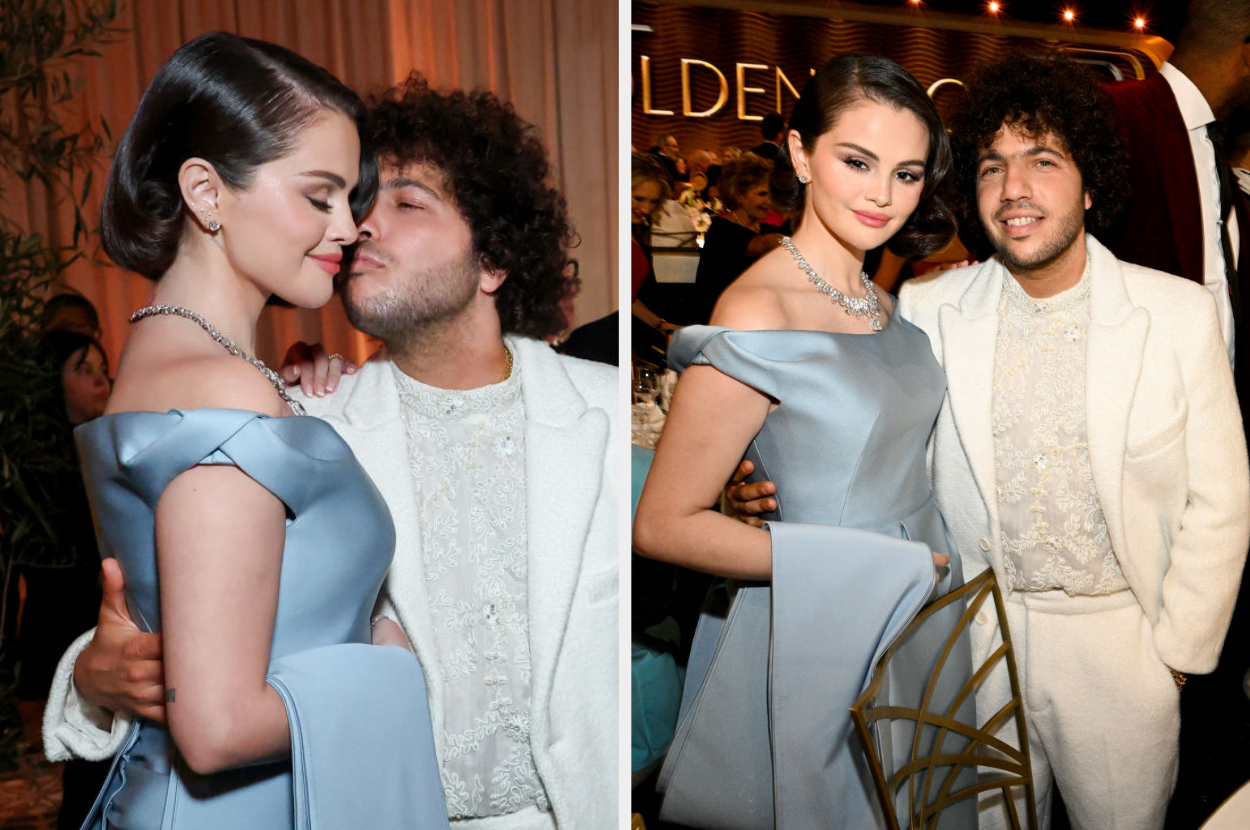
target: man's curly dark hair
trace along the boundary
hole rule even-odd
[[[978,156],[992,144],[1001,127],[1007,125],[1035,138],[1049,133],[1058,137],[1081,173],[1083,186],[1091,195],[1092,206],[1085,214],[1085,228],[1095,235],[1109,227],[1121,211],[1128,193],[1127,163],[1121,139],[1110,104],[1089,69],[1059,53],[1014,52],[978,67],[966,82],[966,90],[955,109],[950,122],[955,160],[952,199],[960,213],[963,230],[981,235],[974,240],[977,245],[985,241],[977,213]]]
[[[549,162],[536,128],[518,116],[514,108],[488,91],[436,91],[415,71],[405,82],[370,99],[363,143],[378,154],[380,163],[427,163],[442,173],[449,196],[470,227],[474,250],[484,267],[508,274],[494,296],[503,332],[543,339],[567,327],[558,303],[577,289],[576,265],[567,252],[578,240],[569,222],[564,197],[548,183]]]

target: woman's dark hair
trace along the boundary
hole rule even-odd
[[[760,183],[768,184],[773,171],[773,166],[771,162],[752,153],[745,153],[742,158],[730,161],[723,165],[718,180],[718,187],[721,199],[725,207],[732,210],[740,206],[745,194]]]
[[[1085,213],[1085,227],[1095,235],[1111,226],[1122,209],[1128,192],[1127,162],[1111,105],[1087,68],[1060,53],[1014,52],[979,67],[971,75],[952,115],[952,142],[956,162],[953,200],[967,229],[982,233],[977,212],[977,179],[980,154],[990,147],[1004,125],[1036,139],[1050,133],[1059,139],[1081,173],[1083,188],[1091,194],[1092,206]],[[966,242],[981,243],[970,234]]]
[[[79,310],[85,315],[88,322],[94,330],[99,330],[100,325],[98,312],[94,305],[82,294],[72,291],[67,291],[53,296],[46,301],[39,317],[39,328],[46,330],[61,311],[74,309]]]
[[[908,261],[920,260],[946,247],[957,232],[954,215],[937,193],[938,187],[951,168],[951,150],[946,130],[935,107],[922,86],[902,67],[887,59],[871,55],[847,54],[834,59],[821,68],[808,82],[792,113],[788,129],[798,132],[805,150],[811,154],[818,139],[833,128],[844,110],[867,99],[915,114],[928,129],[929,143],[923,190],[917,208],[887,244],[891,251]],[[803,210],[806,187],[798,182],[787,142],[783,137],[772,178],[772,202],[781,210]]]
[[[85,348],[94,348],[103,356],[107,367],[107,353],[97,339],[88,335],[68,330],[53,330],[41,335],[38,342],[38,352],[47,365],[59,373],[70,359]],[[87,357],[85,352],[79,362]]]
[[[401,167],[415,163],[429,164],[443,176],[446,190],[470,229],[473,248],[485,268],[505,272],[506,278],[494,295],[502,331],[540,339],[564,330],[568,323],[559,303],[577,290],[576,261],[569,258],[568,249],[579,242],[568,220],[564,197],[550,185],[548,155],[535,127],[518,116],[513,106],[487,91],[436,91],[414,71],[404,83],[371,99],[365,138],[383,162]]]
[[[66,424],[66,400],[62,377],[66,364],[77,356],[74,368],[82,363],[91,349],[95,349],[103,358],[107,373],[108,365],[107,353],[100,342],[91,336],[73,330],[53,330],[41,334],[35,344],[36,352],[44,369],[44,374],[49,380],[50,388],[42,390],[34,399],[33,405],[46,414],[52,424]]]
[[[301,130],[326,110],[338,111],[355,121],[359,130],[364,113],[362,100],[329,72],[282,46],[217,31],[185,43],[161,66],[144,93],[114,156],[101,207],[101,232],[104,249],[117,264],[151,279],[159,278],[174,261],[183,228],[185,209],[177,178],[182,163],[193,156],[209,161],[228,187],[241,190],[250,186],[255,168],[293,152]],[[376,161],[367,147],[362,146],[358,184],[348,198],[353,215],[359,221],[369,210],[377,189]]]

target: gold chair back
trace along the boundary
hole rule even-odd
[[[856,730],[865,750],[880,801],[890,830],[936,830],[942,811],[956,803],[988,791],[1000,790],[1011,828],[1022,830],[1022,821],[1013,796],[1023,790],[1029,830],[1038,828],[1025,721],[1016,667],[1002,596],[992,570],[988,569],[962,587],[925,607],[886,651],[875,666],[869,686],[850,709]],[[967,604],[959,623],[947,639],[919,709],[879,702],[897,645],[941,608],[963,602]],[[972,676],[945,711],[929,710],[939,677],[960,637],[991,601],[999,622],[1002,641],[980,666],[974,666]],[[955,716],[963,702],[978,689],[990,673],[1004,663],[1010,680],[1011,700],[987,719],[979,714],[982,725],[960,722]],[[894,722],[904,722],[912,731],[910,757],[903,757],[886,767],[894,752],[880,746],[881,733]],[[995,736],[1010,719],[1015,720],[1018,749]],[[961,786],[956,780],[967,768],[981,769],[973,784]],[[926,733],[936,735],[930,747],[922,738]],[[906,814],[901,808],[906,787]]]

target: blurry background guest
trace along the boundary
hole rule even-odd
[[[770,161],[775,160],[785,131],[786,121],[780,114],[770,113],[764,117],[760,125],[764,141],[759,145],[751,149],[750,152]]]
[[[48,399],[51,440],[58,444],[66,464],[48,473],[40,489],[57,502],[55,515],[65,520],[55,522],[56,551],[19,561],[19,574],[26,588],[16,643],[22,668],[16,693],[23,700],[44,700],[59,656],[76,636],[93,625],[99,602],[97,581],[100,565],[91,519],[73,445],[72,428],[102,415],[110,393],[107,357],[98,339],[75,331],[61,330],[48,332],[41,337],[41,348],[60,388]]]
[[[704,173],[715,163],[711,152],[705,149],[696,149],[687,156],[687,179],[690,180],[697,174]]]
[[[667,335],[677,327],[665,319],[664,297],[656,281],[651,253],[652,241],[652,228],[671,192],[666,172],[652,154],[633,154],[631,161],[631,201],[630,206],[631,228],[632,336],[632,347],[635,353],[655,362],[651,357],[658,347],[660,355],[666,351]]]
[[[100,561],[90,511],[72,439],[72,429],[103,414],[111,390],[108,363],[103,347],[94,336],[65,328],[44,333],[39,344],[59,388],[48,397],[50,440],[59,448],[63,464],[47,472],[36,485],[57,503],[49,506],[56,538],[55,549],[22,560],[21,555],[16,570],[25,593],[17,627],[16,650],[21,667],[16,693],[23,706],[41,706],[47,695],[58,657],[79,634],[94,625],[100,601],[99,577]],[[68,763],[63,774],[64,795],[57,827],[79,828],[109,768],[108,762],[75,761]],[[94,323],[94,307],[78,294],[64,294],[48,302],[61,308],[46,317],[54,324],[78,317]]]
[[[40,318],[40,326],[43,331],[74,331],[98,340],[102,334],[97,310],[87,298],[76,292],[68,292],[54,296],[47,300]]]
[[[679,179],[677,161],[680,157],[680,149],[676,137],[671,134],[664,134],[657,137],[656,144],[647,151],[662,166],[671,189],[673,184]]]
[[[1250,195],[1250,110],[1242,110],[1237,112],[1230,118],[1227,126],[1229,154],[1229,162],[1236,177],[1236,182],[1244,194]]]
[[[738,160],[725,164],[718,180],[718,189],[726,210],[714,218],[706,234],[696,278],[696,322],[706,324],[721,292],[730,284],[757,258],[781,244],[781,228],[767,223],[770,218],[775,218],[770,200],[769,180],[772,170],[772,163],[750,152]]]

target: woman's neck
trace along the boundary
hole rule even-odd
[[[793,243],[807,262],[823,280],[839,291],[851,297],[860,297],[866,294],[861,279],[866,252],[854,248],[829,231],[814,217],[805,217],[799,228],[792,236]]]
[[[224,336],[234,341],[235,345],[249,354],[255,354],[256,324],[268,298],[251,282],[239,276],[220,257],[208,252],[181,251],[171,266],[157,283],[149,304],[183,307],[198,314]]]

